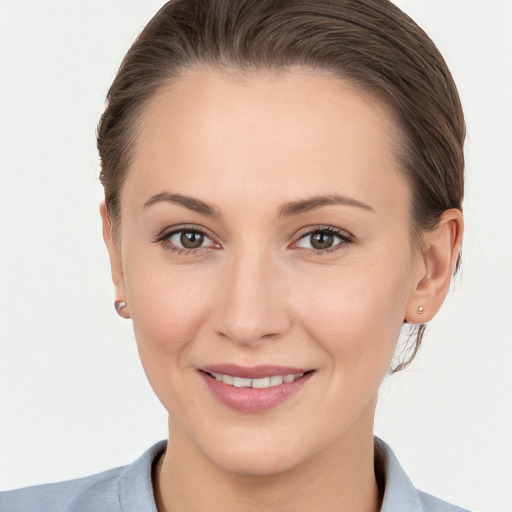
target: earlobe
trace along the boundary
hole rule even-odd
[[[111,220],[110,219],[105,202],[100,203],[100,213],[102,220],[102,228],[104,241],[109,255],[112,279],[115,287],[116,304],[123,302],[126,305],[126,293],[123,268],[121,251],[119,246],[114,237]],[[116,309],[120,315],[125,318],[129,318],[130,316],[127,305],[120,309],[116,305]]]
[[[459,254],[463,231],[463,220],[462,213],[457,209],[451,209],[444,212],[437,227],[433,230],[425,233],[423,237],[424,243],[424,248],[421,255],[421,265],[418,265],[418,273],[414,278],[413,285],[407,306],[405,318],[407,322],[415,324],[423,323],[432,319],[439,310],[445,299],[449,289],[452,276]]]

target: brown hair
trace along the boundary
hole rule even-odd
[[[168,81],[188,68],[206,66],[234,68],[244,73],[267,69],[282,69],[297,65],[329,72],[384,100],[392,109],[402,136],[400,161],[412,191],[411,226],[417,240],[421,231],[435,228],[443,211],[452,208],[462,209],[464,170],[463,144],[465,136],[465,125],[459,97],[452,77],[443,58],[432,41],[415,22],[388,0],[173,0],[164,5],[147,25],[128,51],[107,96],[107,106],[99,122],[97,142],[102,164],[100,179],[105,189],[105,202],[115,232],[120,222],[119,195],[135,148],[137,120],[145,106]],[[425,328],[422,323],[410,333],[417,338],[411,356],[393,370],[397,371],[408,365],[417,353]]]

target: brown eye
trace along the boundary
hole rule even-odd
[[[201,247],[204,241],[204,236],[202,233],[194,231],[182,231],[180,237],[180,242],[183,247],[187,249],[193,249]]]
[[[335,250],[344,246],[344,244],[348,243],[352,240],[348,235],[343,232],[333,228],[320,228],[303,235],[295,245],[301,248],[313,250],[317,252]]]
[[[310,235],[310,243],[313,248],[320,250],[327,249],[333,246],[334,240],[334,235],[328,232],[317,232]]]
[[[161,238],[162,242],[168,243],[171,249],[173,248],[177,250],[192,250],[201,249],[207,247],[214,247],[215,244],[207,235],[200,231],[195,229],[181,229]]]

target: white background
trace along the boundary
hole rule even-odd
[[[166,436],[166,415],[148,385],[140,365],[130,323],[119,319],[114,311],[107,256],[102,244],[98,209],[101,193],[97,178],[99,167],[95,144],[95,129],[107,90],[122,57],[135,36],[163,2],[157,0],[0,0],[0,489],[78,477],[132,461],[150,444]],[[466,507],[485,512],[512,512],[512,338],[510,324],[512,308],[512,0],[401,0],[397,3],[427,30],[445,56],[459,86],[468,123],[467,156],[466,230],[463,270],[442,312],[431,324],[422,352],[410,370],[389,379],[383,384],[375,431],[392,446],[416,486]]]

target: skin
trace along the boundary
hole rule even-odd
[[[114,238],[104,204],[101,209],[117,299],[128,302],[120,314],[133,320],[140,356],[151,385],[169,413],[169,445],[154,475],[155,497],[160,511],[181,510],[378,511],[381,499],[374,474],[373,421],[379,386],[390,364],[403,322],[419,323],[432,319],[446,296],[462,233],[462,217],[457,209],[445,212],[437,229],[424,235],[421,251],[411,240],[409,187],[397,164],[393,120],[387,109],[339,79],[302,69],[261,73],[245,78],[233,71],[198,69],[177,78],[152,99],[141,119],[135,155],[121,193],[121,227]],[[214,363],[234,363],[244,366],[275,364],[316,370],[299,392],[274,409],[256,415],[231,410],[212,396],[196,369]],[[180,254],[171,249],[180,243],[179,234],[156,243],[161,234],[182,227],[205,231],[203,247]],[[350,198],[345,204],[327,204],[282,216],[283,205],[325,196]],[[311,232],[328,226],[342,233],[333,237],[331,251],[322,253],[312,245]],[[186,195],[211,205],[216,217],[163,198],[162,193]]]

